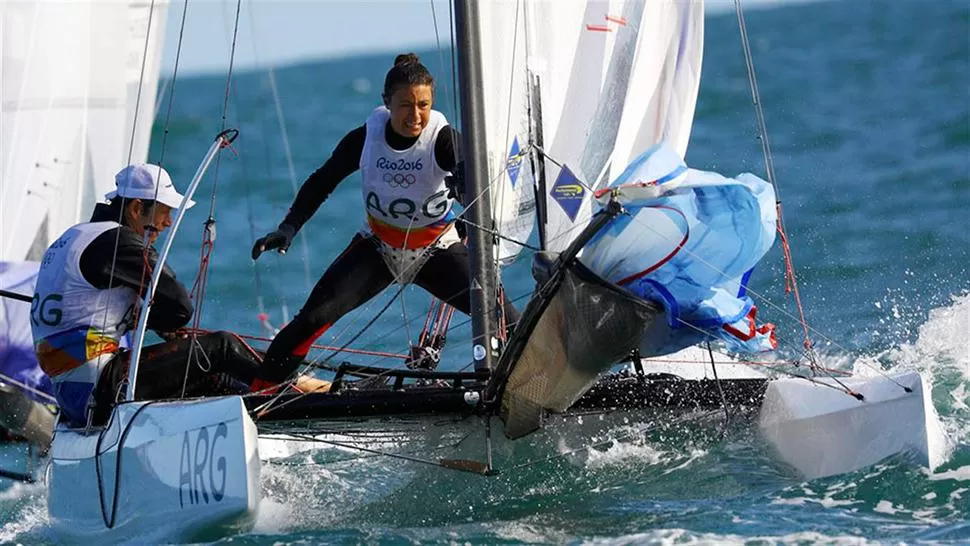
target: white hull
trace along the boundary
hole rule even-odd
[[[932,405],[929,389],[919,372],[907,371],[884,376],[841,379],[842,384],[865,396],[862,402],[838,389],[797,378],[776,379],[769,382],[759,418],[760,431],[781,458],[809,479],[841,474],[867,467],[887,458],[901,454],[912,454],[917,464],[931,469],[939,465],[944,457],[945,441],[939,419]],[[817,379],[818,382],[835,385],[832,379]]]
[[[51,448],[51,462],[47,476],[49,493],[48,506],[51,526],[60,538],[75,541],[145,542],[199,540],[246,529],[252,525],[259,498],[259,462],[256,428],[239,397],[222,397],[213,399],[171,402],[132,402],[116,407],[106,429],[87,433],[65,429],[57,429]]]
[[[794,377],[773,378],[769,381],[758,417],[758,429],[780,460],[794,467],[808,480],[856,471],[897,455],[912,455],[916,464],[932,469],[941,463],[945,454],[945,437],[926,382],[917,371],[905,371],[881,376],[840,378],[840,383],[864,396],[863,402],[849,395],[831,379],[818,377],[811,381]],[[642,360],[645,373],[666,372],[691,380],[715,377],[710,364],[696,365],[710,357],[701,347],[692,347],[664,359]],[[765,374],[749,365],[722,363],[730,357],[715,353],[719,379],[764,378]]]

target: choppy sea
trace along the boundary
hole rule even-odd
[[[409,462],[377,458],[349,460],[319,454],[312,460],[331,464],[263,465],[264,502],[254,532],[221,541],[239,544],[473,543],[708,544],[831,544],[970,543],[970,92],[970,5],[960,0],[847,0],[791,5],[747,12],[747,21],[801,296],[824,364],[843,369],[921,370],[932,380],[932,398],[949,438],[946,461],[932,472],[901,457],[846,475],[806,482],[765,454],[758,440],[742,431],[701,443],[658,441],[648,433],[636,441],[607,443],[587,453],[490,479],[413,468]],[[286,131],[284,140],[267,69],[234,73],[226,122],[242,132],[233,150],[213,167],[177,240],[171,264],[189,281],[197,272],[203,222],[212,210],[218,230],[201,317],[203,326],[264,335],[256,315],[263,309],[277,326],[297,311],[311,284],[348,241],[363,219],[357,174],[345,181],[304,228],[304,235],[284,258],[274,254],[254,265],[248,256],[254,237],[273,228],[285,213],[297,184],[325,160],[340,137],[361,122],[378,101],[384,73],[396,52],[275,68],[275,84]],[[708,16],[703,77],[687,164],[729,175],[764,171],[735,17],[731,13]],[[163,162],[183,189],[223,121],[227,75],[179,77],[166,85],[156,122],[150,160]],[[50,544],[44,486],[0,482],[0,543]],[[781,343],[800,347],[800,328],[783,286],[783,263],[777,243],[751,280],[764,318],[778,324]],[[371,328],[356,346],[398,351],[422,328],[426,299],[410,288]],[[387,294],[337,324],[320,342],[345,343],[391,297]],[[447,52],[418,52],[440,79],[438,108],[454,119]],[[459,316],[442,369],[468,363],[468,325]],[[512,297],[527,295],[531,285],[526,258],[503,273]],[[22,449],[4,446],[0,452],[5,469],[24,466]]]

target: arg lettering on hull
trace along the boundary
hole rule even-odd
[[[180,457],[180,475],[178,492],[180,507],[203,505],[221,502],[225,495],[227,472],[226,446],[228,437],[228,427],[223,421],[217,425],[184,432]]]

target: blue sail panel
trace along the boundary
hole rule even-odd
[[[598,192],[600,201],[612,196],[621,202],[628,213],[618,217],[592,239],[583,252],[581,261],[604,278],[645,299],[663,303],[666,321],[658,321],[640,344],[643,357],[667,354],[708,339],[719,339],[735,351],[754,352],[774,349],[773,325],[757,326],[756,308],[747,293],[747,280],[752,270],[774,243],[776,218],[775,197],[772,186],[756,176],[746,173],[730,179],[716,173],[689,169],[666,145],[659,145],[642,154],[605,190]]]
[[[50,399],[36,393],[52,394],[51,380],[40,368],[35,355],[30,327],[30,303],[7,298],[0,298],[0,382],[6,377],[30,388],[22,389],[25,395],[40,402],[48,403]],[[32,295],[39,264],[35,262],[24,262],[18,263],[0,262],[0,288],[17,293]]]

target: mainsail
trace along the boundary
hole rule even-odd
[[[703,2],[665,0],[656,2],[529,2],[529,68],[539,82],[545,162],[545,249],[562,252],[588,222],[593,211],[591,190],[603,185],[645,149],[665,139],[682,155],[686,152],[699,85],[703,43]]]
[[[480,7],[485,105],[490,178],[497,229],[507,238],[500,243],[499,260],[511,259],[531,233],[536,206],[532,183],[543,169],[547,181],[540,190],[544,216],[545,249],[562,251],[590,219],[593,207],[590,191],[608,181],[611,165],[617,173],[643,150],[665,139],[682,155],[686,152],[699,85],[703,38],[703,3],[669,0],[649,2],[624,2],[595,0],[584,2],[519,2],[485,2]]]
[[[110,2],[89,1],[68,3],[6,2],[0,5],[2,48],[0,56],[0,204],[0,261],[36,260],[52,240],[69,227],[85,219],[93,207],[113,185],[113,174],[130,161],[144,161],[147,155],[155,101],[167,2]]]

